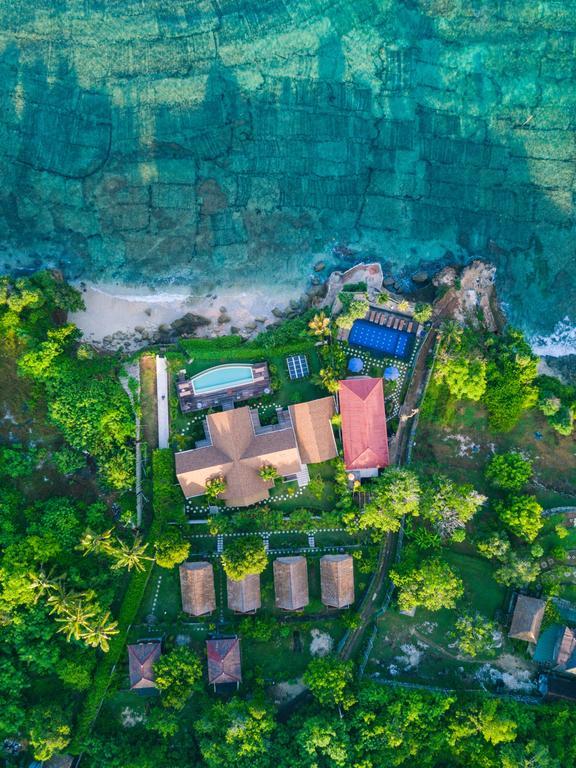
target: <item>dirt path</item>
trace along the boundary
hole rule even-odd
[[[477,663],[482,664],[486,663],[497,664],[497,659],[493,657],[489,659],[463,657],[457,654],[453,654],[445,649],[440,645],[420,633],[415,628],[411,628],[411,634],[416,637],[416,638],[444,656],[456,661],[463,663]]]

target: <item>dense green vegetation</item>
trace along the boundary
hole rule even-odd
[[[81,296],[55,275],[42,272],[30,278],[0,281],[0,358],[4,379],[7,410],[18,408],[13,423],[29,414],[26,437],[15,443],[9,430],[1,432],[0,473],[2,496],[0,503],[0,607],[3,641],[0,656],[0,739],[29,739],[34,757],[45,760],[68,745],[77,728],[75,714],[105,653],[122,644],[123,610],[114,604],[124,584],[126,571],[135,566],[137,541],[131,531],[120,526],[112,538],[110,507],[120,492],[133,486],[133,448],[134,418],[130,402],[119,381],[119,360],[99,355],[80,343],[75,327],[66,323],[67,312],[82,307]],[[27,399],[19,401],[19,389],[27,392]]]

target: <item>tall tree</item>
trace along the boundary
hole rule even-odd
[[[359,529],[370,529],[377,538],[388,532],[393,532],[399,530],[402,517],[406,515],[418,516],[421,490],[418,478],[414,472],[403,468],[388,468],[370,487],[370,498],[358,520]]]
[[[464,591],[462,580],[454,574],[449,565],[437,558],[424,560],[420,565],[404,568],[400,567],[392,570],[390,574],[391,580],[398,589],[398,604],[401,610],[409,610],[420,605],[429,610],[434,611],[444,608],[455,608],[456,601],[463,595]]]
[[[520,538],[528,542],[534,541],[543,526],[544,522],[542,516],[542,508],[534,496],[521,495],[523,496],[514,495],[509,497],[505,500],[496,502],[495,507],[497,514],[510,531]]]
[[[268,562],[268,558],[263,541],[259,535],[238,537],[227,543],[221,557],[224,570],[227,576],[234,581],[238,581],[250,574],[258,574],[264,571]]]
[[[162,655],[154,665],[156,687],[161,691],[161,702],[166,707],[177,710],[182,709],[191,695],[198,687],[202,677],[202,665],[197,655],[191,650],[181,645],[168,653]]]

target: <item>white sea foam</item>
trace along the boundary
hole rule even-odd
[[[134,302],[157,303],[182,302],[186,301],[191,297],[190,293],[183,293],[167,291],[156,293],[144,293],[146,289],[137,287],[123,288],[119,286],[111,285],[100,285],[91,283],[90,286],[92,290],[110,297],[122,299],[122,301]]]
[[[542,335],[538,336],[533,336],[530,341],[534,353],[543,356],[560,357],[568,355],[576,354],[576,326],[567,315],[565,318],[557,323],[552,333],[547,336]]]

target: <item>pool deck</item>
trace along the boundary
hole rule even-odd
[[[233,387],[228,386],[212,392],[195,395],[191,380],[183,378],[176,383],[181,411],[185,414],[219,406],[233,407],[234,403],[259,397],[270,389],[270,380],[267,362],[252,364],[253,381],[248,383]]]

